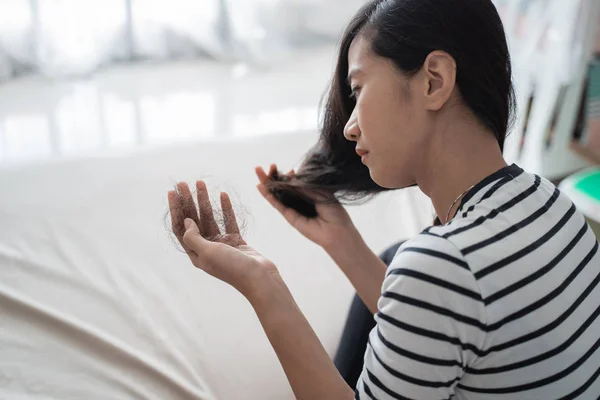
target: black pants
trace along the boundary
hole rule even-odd
[[[375,323],[373,315],[364,304],[358,295],[355,295],[353,299],[343,332],[340,344],[333,362],[344,379],[351,388],[355,388],[363,367],[364,356],[366,349],[369,334],[375,326]],[[389,266],[395,255],[402,243],[397,243],[386,250],[380,255],[380,259]]]

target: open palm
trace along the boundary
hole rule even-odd
[[[278,274],[275,265],[246,243],[241,235],[229,196],[223,192],[220,197],[225,226],[225,233],[221,231],[214,217],[206,186],[203,181],[198,181],[196,185],[199,210],[197,210],[191,191],[186,183],[179,183],[176,191],[170,191],[168,197],[173,231],[192,262],[194,266],[219,279],[230,284],[243,293],[251,289],[247,286],[265,274]]]

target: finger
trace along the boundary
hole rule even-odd
[[[205,247],[208,242],[200,233],[199,227],[192,219],[186,218],[184,221],[185,229],[183,237],[183,241],[186,246],[187,247],[192,250],[192,254],[190,254],[190,258],[194,261],[196,256],[204,255],[206,251]]]
[[[268,182],[269,178],[262,167],[257,167],[256,166],[255,171],[259,180],[262,184],[266,184]]]
[[[187,253],[191,250],[183,243],[183,236],[185,232],[185,228],[184,224],[185,216],[183,212],[183,208],[181,204],[181,196],[175,191],[173,190],[168,192],[168,197],[169,207],[171,218],[171,222],[172,230],[175,235],[182,246]]]
[[[276,164],[271,164],[270,166],[269,173],[269,177],[272,177],[276,175],[277,173],[277,168]]]
[[[225,192],[221,192],[220,199],[221,203],[221,207],[223,212],[225,227],[226,234],[240,234],[240,231],[233,208],[229,195]]]
[[[188,184],[184,182],[177,183],[178,192],[180,197],[180,204],[184,215],[184,219],[189,218],[193,220],[197,223],[199,222],[199,218],[197,209],[193,199],[193,197]]]
[[[266,185],[260,184],[256,186],[260,192],[263,196],[276,210],[280,212],[285,219],[293,226],[298,222],[300,218],[304,218],[303,216],[293,209],[286,206],[278,200],[276,198],[267,187]]]
[[[185,217],[182,211],[182,208],[180,204],[180,198],[176,191],[173,190],[168,192],[168,198],[172,229],[175,235],[180,239],[182,238],[184,233],[185,233],[184,222]]]
[[[220,229],[214,217],[212,206],[208,195],[208,191],[204,181],[197,181],[196,185],[198,202],[200,211],[200,223],[198,224],[201,235],[206,238],[212,238],[220,235]]]

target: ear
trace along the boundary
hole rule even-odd
[[[423,65],[422,72],[423,70],[425,81],[425,97],[427,110],[434,111],[439,111],[449,100],[456,86],[456,63],[453,57],[447,53],[442,51],[434,51],[428,55]]]

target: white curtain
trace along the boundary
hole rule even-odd
[[[279,58],[285,57],[287,53],[298,47],[310,45],[322,42],[336,42],[340,38],[345,27],[359,8],[367,1],[365,0],[226,0],[226,5],[232,45],[232,52],[235,57],[251,60],[256,63],[267,64]]]
[[[28,0],[3,0],[0,4],[0,79],[9,77],[19,70],[27,67],[31,67],[35,62],[33,19],[32,10]]]
[[[191,57],[203,54],[218,57],[225,56],[225,45],[221,27],[222,13],[220,0],[129,0],[131,8],[131,20],[128,26],[131,30],[132,52],[134,57],[165,59],[176,57]]]
[[[102,66],[115,62],[127,62],[141,59],[166,60],[179,58],[208,57],[225,61],[240,61],[267,66],[272,65],[299,47],[338,41],[344,28],[352,16],[367,0],[84,0],[0,0],[0,80],[31,70],[53,77],[86,76]],[[544,16],[551,15],[549,4],[557,3],[550,0],[494,0],[503,17],[516,61],[526,59],[537,36],[543,35],[551,42],[555,36],[565,33],[545,26]],[[578,50],[575,44],[572,49],[575,54]],[[578,3],[582,0],[568,0]]]
[[[122,0],[102,0],[92,1],[70,0],[39,0],[33,13],[36,17],[34,29],[36,33],[36,65],[42,73],[52,76],[58,76],[62,74],[74,74],[81,75],[89,73],[101,64],[126,55],[126,27],[127,15]]]
[[[257,64],[270,65],[299,47],[337,40],[347,22],[365,0],[210,0],[1,0],[0,5],[0,80],[31,70],[53,77],[86,76],[106,64],[144,59],[165,60],[179,58],[208,57],[225,61],[239,60]]]

